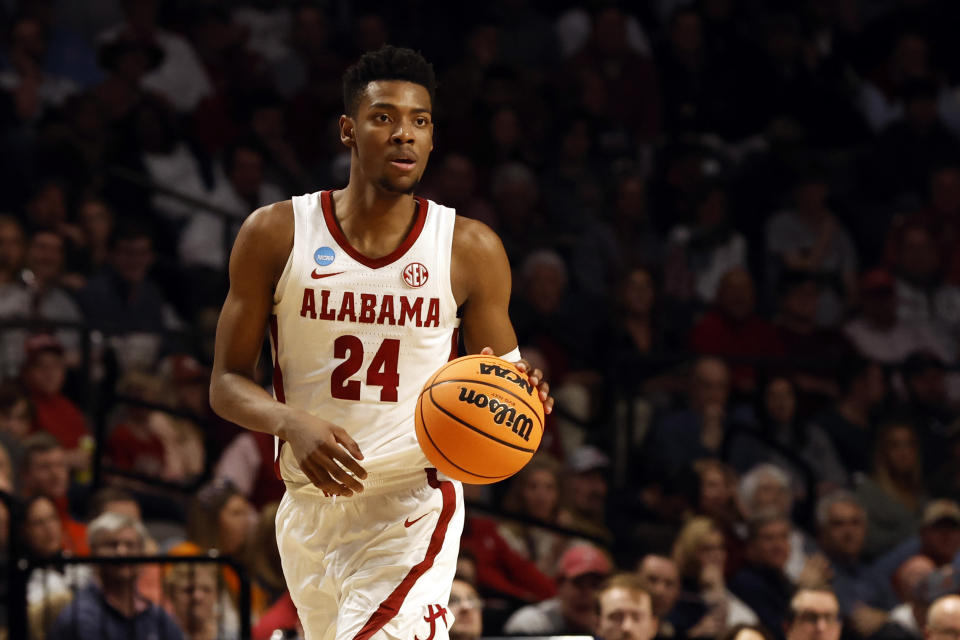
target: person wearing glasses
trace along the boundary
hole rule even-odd
[[[448,607],[455,619],[449,630],[449,640],[479,640],[482,634],[482,618],[483,602],[472,583],[458,576],[453,582],[448,603]]]
[[[833,591],[827,588],[799,588],[791,599],[788,614],[784,626],[786,640],[839,640],[842,629],[839,611],[839,603]]]
[[[934,601],[928,612],[925,629],[925,640],[960,640],[960,596],[952,594],[943,596]]]

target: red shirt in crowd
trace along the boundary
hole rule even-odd
[[[85,417],[77,407],[67,398],[61,394],[45,395],[33,393],[30,397],[34,410],[33,431],[44,431],[52,434],[65,449],[72,450],[78,447],[81,438],[90,434]]]
[[[707,312],[693,328],[690,335],[690,348],[698,353],[728,357],[766,357],[783,355],[783,348],[774,326],[756,315],[749,317],[742,321],[734,322],[725,315],[715,310]],[[731,363],[731,380],[734,387],[740,389],[752,389],[755,385],[755,367],[751,364]]]

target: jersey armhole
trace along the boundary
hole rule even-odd
[[[291,212],[293,216],[294,231],[294,235],[284,267],[278,280],[274,291],[273,300],[274,307],[279,305],[283,299],[283,295],[293,267],[293,261],[298,239],[297,226],[298,228],[295,198],[291,198]]]

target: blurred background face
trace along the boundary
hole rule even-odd
[[[558,494],[557,479],[553,473],[545,469],[537,469],[526,475],[522,492],[522,499],[527,515],[541,520],[548,521],[553,517],[558,501]]]
[[[832,594],[826,592],[810,591],[803,591],[794,598],[792,605],[794,619],[787,630],[787,640],[839,640],[842,629],[839,617],[839,607],[836,597]]]
[[[931,206],[935,211],[945,213],[953,213],[960,210],[960,169],[951,167],[934,172],[930,180],[930,194]]]
[[[652,613],[650,597],[646,594],[633,592],[624,588],[611,588],[602,592],[599,597],[599,620],[596,635],[605,640],[649,640],[656,634],[656,620]]]
[[[452,640],[476,640],[482,635],[482,601],[473,587],[469,583],[455,578],[452,584],[449,602],[448,606],[455,619],[449,632]]]
[[[751,544],[751,555],[754,562],[762,566],[782,570],[790,556],[790,526],[789,522],[782,520],[766,523],[758,530],[755,538]]]
[[[125,238],[118,240],[113,252],[113,265],[120,277],[127,283],[133,285],[140,284],[146,279],[154,260],[154,255],[152,247],[152,240],[148,237]]]
[[[866,517],[863,509],[854,503],[844,502],[839,502],[831,505],[828,511],[825,525],[822,529],[821,545],[828,554],[845,558],[858,559],[862,550],[866,532]]]
[[[45,231],[35,233],[29,243],[26,254],[26,265],[39,281],[48,282],[55,280],[62,272],[64,261],[64,242],[62,237],[55,233]]]
[[[527,278],[526,296],[533,308],[542,315],[549,315],[558,309],[563,297],[566,285],[566,276],[562,270],[553,264],[540,263],[533,266],[529,271]]]
[[[587,515],[592,514],[602,516],[606,501],[607,489],[607,482],[603,471],[598,469],[575,474],[568,477],[567,486],[570,503],[576,511]]]
[[[40,498],[31,503],[25,515],[24,530],[26,544],[32,553],[41,557],[48,557],[54,555],[62,549],[63,534],[62,527],[56,508],[51,500],[46,498]]]
[[[680,589],[680,580],[677,566],[672,559],[660,556],[649,555],[641,562],[638,573],[645,589],[650,593],[653,615],[660,619],[664,618],[672,609],[679,595]]]
[[[174,615],[183,630],[189,633],[195,633],[205,629],[210,622],[216,619],[215,607],[217,598],[217,573],[214,565],[200,565],[194,566],[178,565],[173,569],[174,573],[168,591]]]
[[[263,178],[263,160],[260,154],[251,149],[240,148],[235,151],[230,172],[230,179],[236,190],[241,196],[250,201],[256,200],[259,196],[259,192]]]
[[[251,504],[241,495],[235,494],[229,498],[220,510],[218,520],[220,536],[219,549],[223,554],[235,554],[242,550],[243,546],[251,532],[254,521],[254,512]]]
[[[711,466],[704,469],[700,476],[700,507],[703,513],[714,515],[722,515],[729,509],[733,495],[733,490],[724,472],[719,468]]]
[[[717,305],[723,313],[733,319],[739,321],[745,320],[752,315],[755,309],[755,293],[752,278],[746,270],[736,269],[726,274],[721,281],[717,294]]]
[[[895,475],[907,475],[911,473],[919,466],[919,452],[915,435],[909,426],[890,428],[885,434],[881,446],[882,453],[881,457],[888,469]]]
[[[11,222],[0,222],[0,271],[12,271],[19,268],[23,265],[25,254],[25,238],[22,230],[18,225]]]
[[[765,406],[770,419],[779,424],[788,424],[792,422],[795,414],[796,404],[796,398],[792,384],[784,378],[779,378],[772,381],[767,387],[765,395]]]
[[[0,410],[0,430],[19,438],[26,436],[30,432],[31,426],[31,419],[29,405],[26,398],[21,398],[14,403],[8,410],[4,411]]]
[[[791,495],[789,487],[783,485],[780,479],[771,475],[763,475],[757,485],[749,506],[752,513],[767,509],[774,509],[778,513],[785,516],[789,515],[791,508]]]
[[[562,616],[565,620],[574,630],[590,634],[596,629],[597,619],[597,592],[605,577],[601,574],[589,573],[572,578],[565,578],[560,581],[557,589]]]
[[[24,476],[24,486],[30,495],[43,495],[55,499],[66,496],[69,483],[69,476],[64,449],[57,448],[49,451],[32,453],[26,466]]]
[[[702,538],[697,548],[697,557],[700,568],[709,567],[715,567],[724,568],[727,556],[723,534],[719,531],[711,531]]]
[[[634,269],[624,283],[621,292],[621,300],[625,313],[629,316],[646,317],[651,312],[654,300],[654,283],[650,273],[642,269]]]
[[[811,322],[815,321],[820,299],[820,288],[818,284],[812,281],[807,281],[794,286],[784,294],[782,305],[782,313],[792,319],[800,321]]]
[[[79,221],[89,242],[93,244],[102,244],[106,243],[113,227],[113,214],[102,201],[93,199],[84,202],[78,212]]]
[[[709,359],[697,363],[691,376],[692,388],[692,395],[691,402],[695,410],[701,411],[706,407],[716,403],[725,407],[729,393],[729,373],[725,364],[717,360]]]
[[[128,556],[139,555],[143,553],[144,543],[138,532],[132,528],[124,528],[113,532],[104,532],[95,540],[91,544],[91,550],[93,554],[107,556]],[[114,585],[122,584],[128,586],[135,580],[139,572],[138,565],[105,565],[97,567],[101,578],[105,584]]]
[[[42,352],[32,357],[23,370],[23,382],[29,391],[42,395],[56,395],[62,390],[66,377],[66,365],[62,354],[51,350]]]
[[[931,234],[925,229],[914,227],[906,230],[901,240],[899,267],[902,274],[913,281],[926,282],[936,277],[940,264],[939,249]]]

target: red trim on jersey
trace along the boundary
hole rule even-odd
[[[442,507],[437,524],[430,539],[424,559],[413,567],[389,596],[383,601],[354,638],[354,640],[367,640],[397,615],[407,595],[418,579],[433,566],[436,557],[442,547],[449,522],[453,515],[456,503],[455,490],[451,481],[438,481],[436,469],[430,468],[426,470],[429,486],[442,492]]]
[[[359,252],[352,246],[340,227],[335,215],[332,197],[332,191],[321,191],[321,207],[326,225],[337,244],[352,258],[358,262],[370,268],[377,269],[388,265],[400,259],[413,245],[418,238],[425,224],[427,209],[427,200],[418,197],[414,197],[417,204],[416,218],[410,231],[398,247],[388,255],[378,258],[371,258]]]
[[[281,403],[285,403],[285,397],[282,371],[279,360],[278,321],[278,317],[274,314],[270,316],[269,328],[274,350],[273,388],[276,399]],[[278,438],[279,444],[276,450],[276,455],[274,461],[274,472],[277,478],[282,480],[279,463],[279,454],[284,442]]]

